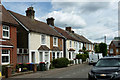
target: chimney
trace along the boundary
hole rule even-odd
[[[74,33],[74,31],[71,32]]]
[[[66,31],[72,32],[71,27],[66,27]]]
[[[46,20],[48,25],[50,25],[54,26],[54,20],[55,20],[52,16],[51,18],[47,18]]]
[[[26,16],[27,16],[32,19],[34,19],[35,13],[34,9],[32,8],[34,7],[30,7],[28,8],[27,8],[26,12]]]

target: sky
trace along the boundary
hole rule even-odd
[[[108,37],[107,38],[107,44],[110,44],[111,40],[113,40],[113,38],[118,36],[118,2],[116,1],[113,2],[112,0],[108,2],[109,1],[95,2],[97,1],[90,2],[92,1],[85,1],[87,2],[79,1],[80,2],[73,0],[75,1],[62,1],[64,0],[59,1],[59,2],[55,0],[43,1],[32,1],[23,2],[22,0],[18,2],[19,1],[14,1],[14,0],[11,2],[8,0],[8,3],[7,1],[2,2],[2,3],[6,9],[10,10],[23,15],[27,15],[26,14],[25,12],[28,7],[33,6],[35,11],[35,19],[42,21],[46,23],[46,19],[52,17],[55,19],[55,26],[59,27],[63,29],[65,29],[65,27],[72,27],[75,33],[85,36],[88,39],[94,43],[95,42],[97,43],[104,42],[104,36]]]

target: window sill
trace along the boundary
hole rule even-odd
[[[10,40],[10,38],[7,38],[3,37],[2,39],[6,40]]]
[[[11,64],[9,62],[7,63],[2,63],[2,65],[6,65]]]

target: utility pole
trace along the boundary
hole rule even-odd
[[[104,43],[106,43],[106,36],[104,36]]]

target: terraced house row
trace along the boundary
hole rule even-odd
[[[4,6],[0,6],[2,7],[2,25],[0,25],[0,34],[3,34],[1,35],[0,36],[0,55],[1,61],[0,61],[2,65],[13,64],[14,66],[18,63],[34,63],[38,64],[41,62],[48,62],[50,66],[50,61],[57,58],[65,57],[71,60],[75,59],[77,53],[78,54],[82,54],[82,48],[85,47],[89,52],[93,52],[94,50],[94,46],[92,42],[87,39],[83,36],[75,33],[72,29],[71,27],[66,27],[66,29],[64,30],[54,25],[54,18],[52,17],[45,20],[48,22],[42,22],[34,19],[35,15],[35,11],[34,11],[33,7],[29,7],[25,12],[26,12],[26,16],[10,11],[5,9]]]

